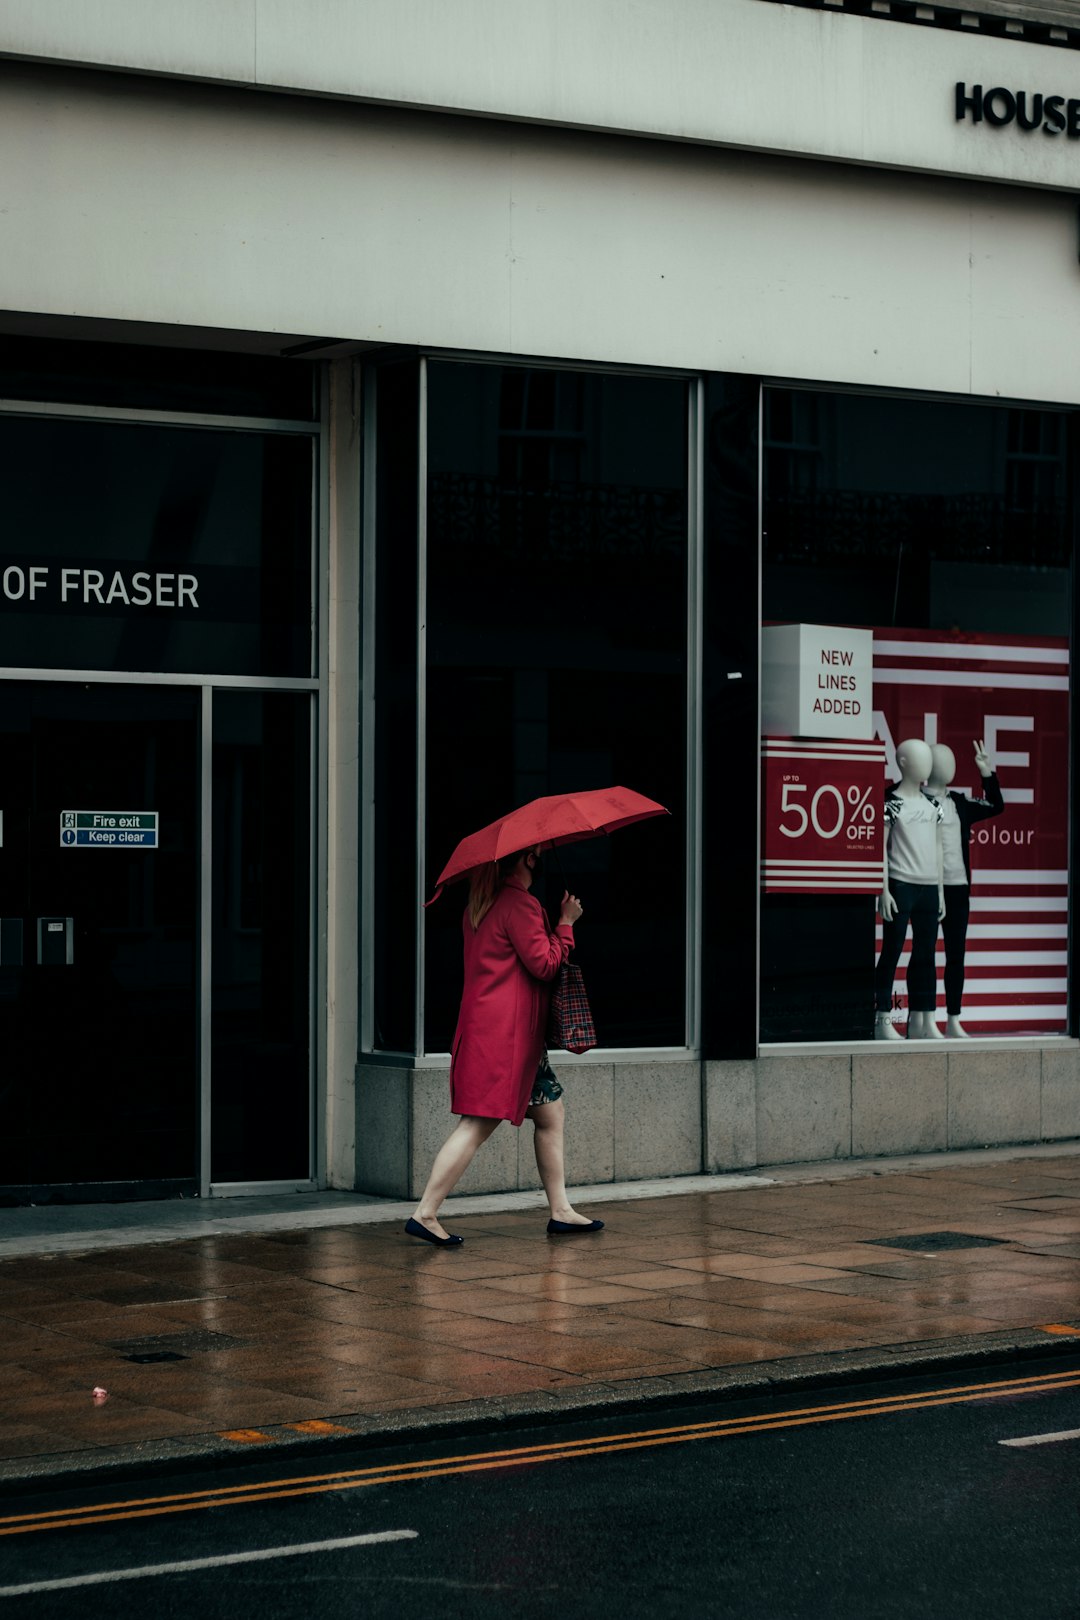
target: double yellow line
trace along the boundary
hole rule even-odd
[[[223,1506],[242,1505],[514,1467],[523,1467],[708,1439],[718,1439],[866,1417],[891,1415],[945,1406],[1080,1387],[1080,1372],[1073,1371],[952,1387],[927,1394],[894,1395],[737,1418],[729,1418],[578,1439],[274,1480],[256,1484],[224,1486],[201,1491],[140,1498],[0,1517],[0,1536],[119,1522]]]

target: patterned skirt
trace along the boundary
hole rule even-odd
[[[550,1064],[546,1048],[541,1055],[529,1106],[534,1108],[557,1101],[563,1094],[563,1089],[558,1081]]]

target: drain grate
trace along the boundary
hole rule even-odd
[[[864,1241],[874,1245],[898,1249],[920,1251],[943,1251],[998,1246],[1011,1240],[951,1231],[909,1234],[905,1236]]]
[[[93,1297],[109,1304],[123,1306],[146,1304],[193,1303],[220,1296],[190,1291],[190,1287],[183,1284],[164,1284],[149,1282],[134,1286],[99,1289]]]
[[[224,1350],[242,1347],[247,1341],[225,1334],[206,1329],[197,1329],[173,1334],[145,1336],[112,1342],[110,1347],[129,1360],[162,1360],[185,1359],[190,1355],[217,1350]]]

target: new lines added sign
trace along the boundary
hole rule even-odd
[[[154,849],[158,847],[158,811],[92,811],[64,810],[60,818],[60,843],[63,848],[134,849]]]
[[[762,633],[762,688],[763,732],[768,736],[869,740],[873,737],[872,631],[861,628],[807,624],[766,625]]]

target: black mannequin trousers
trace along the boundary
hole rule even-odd
[[[912,935],[912,949],[906,976],[908,1012],[935,1011],[937,998],[936,962],[935,956],[938,927],[939,896],[937,886],[913,884],[900,879],[890,879],[889,889],[897,906],[893,920],[883,921],[882,946],[875,974],[876,1010],[880,1012],[890,1012],[896,971],[910,925]]]
[[[949,884],[944,887],[946,914],[941,926],[945,952],[944,985],[947,1011],[950,1016],[959,1016],[961,1012],[965,975],[965,953],[970,911],[970,890],[966,884]]]

